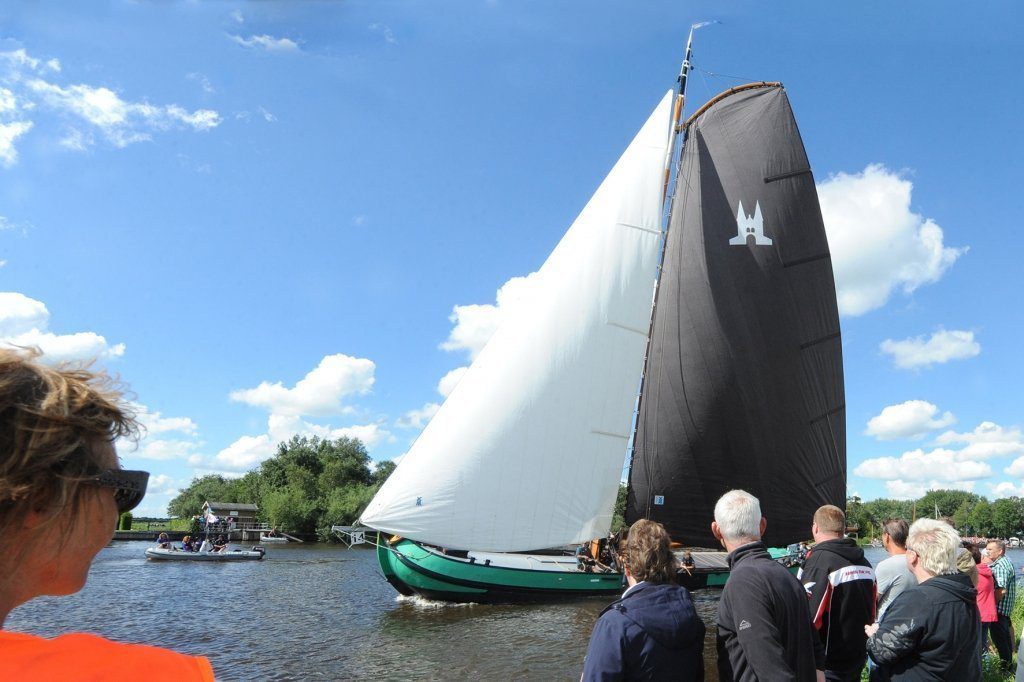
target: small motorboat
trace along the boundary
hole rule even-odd
[[[166,561],[209,561],[216,562],[254,560],[260,560],[264,557],[265,551],[262,547],[254,546],[250,550],[241,549],[227,550],[219,552],[215,551],[202,551],[194,552],[173,548],[168,548],[155,547],[147,548],[145,554],[148,559]]]
[[[260,534],[260,544],[284,544],[289,542],[288,538],[282,535],[274,536],[269,535],[265,534]]]

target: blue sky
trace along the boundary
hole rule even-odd
[[[52,359],[95,356],[132,386],[149,434],[138,450],[122,449],[124,465],[153,471],[153,487],[139,513],[162,514],[167,501],[196,474],[245,472],[271,453],[276,440],[295,433],[360,436],[377,460],[401,456],[501,317],[501,303],[537,269],[674,78],[690,23],[718,18],[697,36],[689,109],[742,80],[781,80],[787,86],[819,187],[840,290],[847,386],[849,490],[864,497],[916,495],[930,487],[960,487],[991,496],[1024,493],[1024,443],[1019,387],[1024,379],[1018,336],[1022,328],[1019,195],[1022,186],[1019,75],[1024,53],[1016,31],[1024,13],[1015,3],[991,3],[969,12],[951,3],[694,3],[477,2],[143,3],[4,3],[0,24],[0,341],[39,344]]]

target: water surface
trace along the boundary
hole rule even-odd
[[[48,636],[75,631],[93,632],[121,641],[154,644],[210,658],[219,680],[465,679],[578,680],[592,625],[607,602],[604,597],[554,605],[502,606],[441,604],[398,596],[382,577],[372,550],[313,544],[268,546],[265,560],[258,562],[155,562],[144,559],[144,542],[115,542],[98,553],[85,589],[69,597],[36,599],[12,612],[4,627]],[[698,591],[694,595],[698,611],[708,626],[705,654],[709,682],[714,682],[714,621],[719,591]],[[883,550],[867,549],[867,557],[874,564],[887,556]],[[1018,569],[1024,562],[1024,551],[1008,552]]]

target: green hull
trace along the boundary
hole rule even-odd
[[[494,603],[545,602],[599,596],[615,599],[624,587],[621,573],[592,573],[510,568],[478,564],[430,551],[407,539],[402,539],[392,543],[382,543],[377,546],[378,559],[385,578],[399,593],[409,596],[415,594],[433,600],[457,602]],[[690,589],[724,586],[728,575],[726,571],[696,572],[692,575],[679,574],[680,582]]]

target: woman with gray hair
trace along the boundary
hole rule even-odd
[[[920,519],[911,526],[907,540],[907,564],[920,584],[907,589],[894,600],[879,623],[866,626],[868,654],[894,680],[939,679],[972,681],[981,679],[981,663],[978,654],[981,626],[976,601],[976,592],[969,577],[957,570],[956,557],[961,537],[946,522],[930,519]]]

